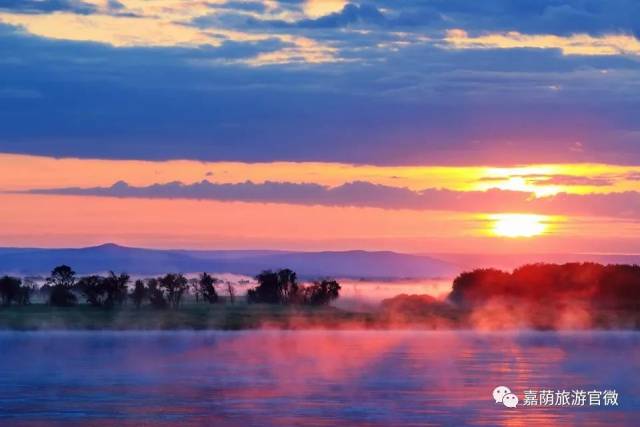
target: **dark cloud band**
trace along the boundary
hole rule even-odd
[[[602,216],[635,219],[640,219],[640,192],[634,192],[577,195],[563,193],[543,198],[535,198],[531,193],[495,189],[484,191],[455,191],[443,189],[427,189],[419,191],[361,181],[350,182],[336,187],[329,187],[312,183],[267,182],[261,183],[248,182],[225,184],[213,183],[206,180],[198,183],[188,184],[177,182],[140,187],[133,186],[121,181],[110,187],[39,189],[29,190],[33,194],[76,195],[127,198],[186,199],[312,205],[366,207],[389,209],[438,210],[468,212],[515,212],[566,215]]]

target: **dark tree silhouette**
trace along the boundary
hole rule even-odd
[[[297,281],[297,277],[296,273],[289,269],[283,269],[275,272],[270,270],[262,271],[256,278],[258,285],[255,289],[250,289],[247,294],[248,301],[253,303],[286,304],[296,300],[299,287]]]
[[[7,306],[11,305],[14,302],[18,304],[22,303],[22,294],[27,290],[23,290],[21,286],[21,280],[17,278],[9,276],[5,276],[0,279],[0,298],[2,301],[2,305]]]
[[[332,301],[338,298],[341,287],[337,281],[325,279],[326,280],[317,281],[310,285],[303,287],[303,293],[304,297],[303,302],[306,304],[319,306],[320,305],[327,305]]]
[[[49,304],[52,306],[63,307],[67,307],[74,306],[77,302],[77,298],[75,294],[68,289],[60,286],[53,286],[49,294]]]
[[[234,304],[235,303],[236,293],[235,289],[233,285],[230,281],[226,281],[227,291],[228,296],[230,304]]]
[[[202,297],[203,300],[211,304],[218,302],[218,295],[214,285],[220,281],[205,272],[200,275],[198,283],[199,287],[199,293]]]
[[[147,280],[147,296],[152,307],[160,309],[164,309],[168,307],[168,303],[163,290],[160,286],[160,281],[156,278],[151,278]]]
[[[460,305],[473,305],[486,300],[492,295],[504,295],[509,293],[510,283],[510,274],[496,269],[477,269],[470,272],[464,272],[455,278],[449,298],[451,301]]]
[[[166,293],[166,299],[170,307],[174,309],[178,308],[184,293],[187,289],[188,280],[181,274],[176,274],[170,273],[158,279],[159,283],[159,287],[163,289]]]
[[[257,276],[258,286],[248,291],[246,296],[249,303],[288,304],[328,305],[333,300],[338,298],[341,287],[337,281],[328,279],[317,281],[310,285],[299,285],[297,281],[297,277],[296,273],[288,269],[275,271],[265,270]]]
[[[201,292],[200,289],[200,279],[198,278],[190,278],[189,280],[188,278],[188,283],[189,293],[191,293],[195,298],[195,303],[199,303],[202,298]]]
[[[131,298],[136,309],[140,308],[143,302],[147,298],[148,292],[143,281],[141,280],[136,280],[134,285],[134,289],[132,291],[129,296]]]
[[[278,270],[278,279],[280,286],[280,299],[282,303],[286,303],[290,302],[295,301],[299,287],[297,281],[297,277],[296,273],[289,269]]]
[[[43,300],[48,302],[50,298],[50,296],[52,289],[51,285],[45,283],[45,284],[38,289],[39,294],[42,299]]]
[[[111,271],[108,277],[103,277],[94,275],[81,278],[77,283],[76,287],[85,298],[88,304],[95,307],[112,308],[117,305],[122,305],[126,299],[128,290],[127,285],[130,276],[123,274],[117,275]]]
[[[104,304],[105,307],[110,308],[116,305],[123,305],[126,301],[128,290],[127,285],[130,279],[130,276],[124,273],[117,275],[112,271],[111,271],[108,277],[105,278],[103,284],[105,289],[106,297]]]
[[[31,296],[39,292],[37,284],[37,277],[29,276],[25,276],[27,277],[23,277],[22,282],[19,305],[26,305],[31,304]]]
[[[76,305],[77,298],[72,290],[76,280],[74,271],[68,265],[61,265],[53,269],[50,276],[46,280],[47,285],[51,286],[51,290],[49,294],[49,304],[53,306],[59,306],[63,307]]]
[[[452,291],[449,296],[449,300],[461,306],[471,307],[483,304],[489,300],[522,301],[542,306],[560,302],[571,304],[578,302],[588,303],[594,306],[612,308],[640,308],[640,265],[604,265],[593,263],[539,264],[522,265],[509,273],[493,269],[481,269],[463,273],[454,280]]]
[[[52,270],[51,274],[46,280],[46,284],[53,286],[62,286],[70,289],[74,285],[76,281],[75,272],[69,266],[65,265],[61,265],[56,267]]]
[[[76,287],[89,305],[96,307],[103,307],[106,297],[104,286],[105,279],[103,277],[95,275],[79,278]]]
[[[640,312],[640,265],[608,265],[603,268],[600,280],[601,284],[594,293],[594,297],[602,306],[633,311]]]

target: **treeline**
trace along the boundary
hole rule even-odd
[[[157,309],[175,309],[179,307],[187,294],[193,295],[197,303],[215,304],[222,301],[215,286],[226,286],[227,301],[233,303],[236,298],[235,289],[230,283],[221,281],[207,273],[202,273],[196,278],[189,279],[182,274],[170,273],[163,276],[136,280],[132,283],[130,276],[125,273],[117,274],[111,271],[107,276],[93,275],[78,277],[71,267],[64,264],[53,269],[43,286],[39,289],[31,283],[24,283],[20,278],[8,276],[0,277],[0,296],[2,305],[30,305],[32,295],[37,291],[46,296],[46,300],[49,305],[59,307],[69,307],[77,305],[80,297],[90,306],[108,309],[124,305],[129,300],[137,309],[146,304]],[[317,306],[326,305],[339,297],[340,285],[334,280],[326,279],[307,284],[299,284],[296,273],[288,269],[273,271],[264,271],[255,277],[258,285],[247,292],[247,302],[286,305],[308,305]]]
[[[247,293],[247,299],[249,303],[290,304],[321,305],[327,305],[333,300],[339,298],[340,285],[334,280],[327,279],[315,282],[309,285],[299,285],[296,273],[288,269],[276,271],[264,271],[255,278],[259,284],[256,288],[250,289]]]
[[[23,286],[21,279],[15,277],[5,276],[0,278],[0,299],[3,306],[7,306],[13,304],[22,305],[26,305],[30,303],[30,299],[33,288],[27,286]]]
[[[382,301],[381,316],[387,324],[416,324],[436,329],[475,328],[496,330],[526,328],[547,330],[603,328],[608,329],[640,329],[640,265],[603,265],[595,263],[568,263],[564,264],[531,264],[522,266],[510,272],[493,269],[478,269],[460,274],[454,280],[451,292],[444,298],[435,298],[424,295],[401,295]]]
[[[479,269],[460,274],[454,281],[449,300],[462,307],[474,307],[492,300],[516,300],[544,304],[550,302],[585,302],[605,308],[640,310],[640,265],[604,265],[596,263],[568,263],[563,265],[553,264],[530,264],[517,268],[510,273],[494,269]]]

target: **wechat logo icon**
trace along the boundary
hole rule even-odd
[[[492,396],[496,403],[502,403],[506,407],[511,408],[515,408],[519,401],[518,397],[513,393],[511,391],[509,387],[503,386],[499,386],[493,389]]]

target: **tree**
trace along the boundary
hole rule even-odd
[[[124,273],[117,275],[112,271],[111,271],[108,277],[105,278],[103,284],[106,295],[104,306],[110,308],[116,305],[121,305],[126,301],[128,290],[127,285],[130,279],[130,276]]]
[[[77,302],[77,298],[75,294],[68,289],[64,287],[60,286],[53,286],[49,294],[49,304],[53,306],[62,307],[67,307],[74,306]]]
[[[278,279],[280,286],[280,299],[281,303],[287,303],[295,301],[299,287],[297,281],[297,277],[296,273],[289,269],[283,269],[278,271]]]
[[[21,298],[23,303],[20,305],[27,305],[31,303],[31,296],[37,293],[40,293],[40,290],[37,285],[38,277],[32,276],[27,276],[22,278],[22,293]]]
[[[235,299],[236,293],[234,288],[231,282],[229,281],[226,282],[229,301],[232,305],[233,304],[235,303]]]
[[[471,306],[487,300],[496,296],[503,296],[512,290],[511,283],[511,274],[495,269],[490,268],[488,269],[477,269],[470,272],[463,272],[454,279],[451,292],[447,298],[452,302],[461,306]]]
[[[159,279],[155,278],[147,279],[147,297],[152,307],[160,309],[164,309],[167,308],[168,304],[163,291],[160,287],[160,283]]]
[[[112,308],[116,305],[120,305],[124,303],[128,294],[127,284],[129,281],[129,276],[123,273],[118,275],[110,271],[109,276],[105,277],[93,275],[81,278],[75,286],[85,298],[87,303],[95,307]]]
[[[33,293],[34,289],[33,287],[24,285],[19,288],[19,290],[18,294],[15,300],[16,304],[21,305],[29,305],[31,302],[31,294]]]
[[[158,279],[159,283],[159,287],[166,291],[166,300],[171,308],[176,309],[181,302],[182,296],[187,289],[188,280],[181,274],[176,274],[170,273]]]
[[[18,303],[20,299],[22,290],[21,289],[21,280],[15,277],[7,276],[0,278],[0,298],[2,302],[2,305],[7,306],[11,305],[12,301]]]
[[[72,288],[76,280],[75,275],[76,273],[69,266],[65,265],[61,265],[56,267],[52,270],[51,274],[46,280],[46,284],[53,286],[61,286],[69,289]]]
[[[147,298],[148,292],[143,281],[141,280],[136,280],[135,283],[134,288],[129,297],[133,300],[134,306],[138,309],[140,308],[144,300]]]
[[[201,298],[200,283],[200,279],[196,277],[188,279],[188,283],[189,293],[191,293],[195,298],[196,303],[199,303]]]
[[[72,289],[76,280],[74,271],[69,266],[61,265],[53,269],[50,276],[46,280],[47,285],[51,286],[51,290],[49,294],[49,304],[53,306],[60,306],[62,307],[75,305],[77,301],[77,297],[73,294]]]
[[[248,291],[247,295],[249,302],[276,304],[287,304],[296,300],[299,287],[297,283],[297,277],[296,273],[289,269],[283,269],[276,272],[269,270],[261,272],[256,278],[258,285],[257,287]]]
[[[567,304],[588,303],[595,307],[620,308],[640,307],[640,266],[632,265],[603,265],[596,263],[587,262],[583,263],[548,264],[542,263],[524,265],[515,269],[511,273],[493,269],[479,269],[460,274],[454,281],[449,300],[460,306],[473,307],[500,300],[521,303],[535,304],[540,307],[548,308],[555,304]]]
[[[208,302],[209,304],[213,304],[217,302],[219,298],[214,285],[220,281],[205,272],[200,275],[198,283],[198,293],[202,296],[203,300]]]
[[[38,293],[43,301],[49,301],[52,290],[52,286],[46,283],[38,289]]]
[[[337,281],[325,279],[323,280],[314,282],[313,284],[305,287],[304,290],[304,303],[311,305],[327,305],[332,301],[338,298],[341,287]]]
[[[103,307],[106,299],[106,295],[104,287],[104,282],[105,280],[102,276],[92,275],[80,278],[78,281],[76,287],[89,305],[96,307]]]

